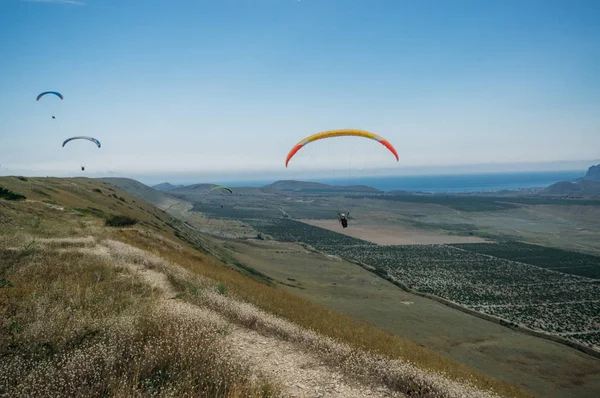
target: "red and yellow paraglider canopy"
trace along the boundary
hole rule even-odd
[[[318,133],[305,138],[293,147],[288,154],[286,160],[286,167],[293,156],[303,147],[309,143],[315,141],[322,139],[329,138],[347,136],[355,136],[362,137],[374,140],[385,146],[395,157],[397,161],[399,161],[399,157],[394,147],[384,138],[368,131],[352,129],[343,129],[341,130],[334,130]]]

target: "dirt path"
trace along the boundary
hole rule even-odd
[[[120,260],[119,264],[125,266],[134,274],[140,277],[149,285],[161,292],[160,306],[170,314],[176,314],[198,322],[211,322],[229,330],[226,336],[230,352],[242,361],[248,363],[257,377],[263,375],[277,382],[288,397],[346,397],[350,398],[369,397],[402,397],[406,396],[383,387],[363,385],[349,380],[340,372],[325,365],[317,355],[310,353],[293,343],[275,337],[263,335],[255,331],[246,329],[232,323],[214,311],[202,308],[175,298],[177,293],[164,273],[147,268],[146,264]],[[108,246],[99,245],[87,251],[98,255],[114,257],[115,251],[119,249],[114,243]]]
[[[230,336],[232,340],[232,348],[245,360],[252,364],[253,368],[273,379],[278,380],[287,393],[293,397],[385,397],[405,397],[398,393],[394,393],[383,387],[373,387],[351,382],[342,374],[324,365],[318,357],[305,353],[293,344],[273,337],[268,337],[236,327]]]

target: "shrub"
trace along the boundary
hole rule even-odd
[[[106,226],[117,227],[131,226],[137,223],[137,220],[133,218],[128,216],[118,215],[112,215],[106,220],[105,224]]]
[[[217,290],[219,294],[224,295],[226,295],[227,291],[227,289],[225,285],[221,283],[220,282],[217,286]]]
[[[0,187],[0,198],[3,198],[7,200],[23,200],[27,198],[24,195],[18,194],[2,187]]]

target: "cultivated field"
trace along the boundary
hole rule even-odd
[[[377,267],[407,286],[420,292],[432,294],[476,311],[501,318],[513,324],[556,335],[588,346],[600,352],[600,285],[588,278],[550,271],[535,266],[482,255],[443,245],[416,246],[366,247],[359,248],[349,247],[343,249],[347,257]],[[336,248],[329,248],[330,252],[341,252]]]
[[[569,251],[537,245],[526,244],[519,242],[506,242],[504,243],[462,244],[452,245],[455,247],[466,250],[534,265],[539,267],[574,275],[595,279],[600,279],[600,257]]]
[[[322,252],[354,260],[373,267],[379,272],[390,276],[410,289],[434,295],[475,311],[503,319],[508,323],[559,336],[584,345],[600,352],[600,286],[593,279],[551,271],[536,266],[476,253],[445,245],[382,246],[289,219],[248,220],[255,229],[283,241],[305,243]]]
[[[398,223],[387,223],[379,222],[350,220],[350,227],[344,229],[337,220],[309,220],[303,219],[298,221],[346,235],[381,245],[402,245],[425,244],[440,244],[485,242],[486,240],[480,237],[470,236],[451,235],[448,233],[439,233],[431,232],[409,227]]]

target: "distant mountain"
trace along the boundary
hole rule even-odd
[[[545,189],[544,193],[550,194],[575,195],[600,195],[600,181],[596,181],[583,179],[576,181],[572,182],[568,181],[559,182],[552,185]]]
[[[160,184],[154,185],[150,188],[152,188],[156,190],[163,191],[171,191],[171,190],[184,187],[184,185],[174,185],[167,182],[165,182]]]
[[[563,181],[553,184],[544,190],[544,193],[556,195],[600,195],[600,163],[599,165],[591,166],[584,177],[574,181]]]
[[[108,178],[99,178],[98,180],[112,184],[130,194],[138,197],[160,208],[165,208],[179,201],[161,191],[156,190],[142,183],[132,179],[126,178],[106,177]]]
[[[200,184],[196,184],[185,186],[180,186],[175,188],[171,190],[173,193],[178,193],[203,192],[208,193],[208,191],[212,188],[216,186],[215,184],[203,183],[198,183]]]
[[[586,174],[583,178],[584,180],[599,181],[600,183],[600,164],[593,166],[589,168]]]
[[[340,193],[344,192],[346,193],[350,192],[357,193],[383,193],[383,191],[364,185],[355,185],[345,186],[331,185],[313,182],[306,182],[290,180],[281,180],[265,186],[262,188],[266,192],[272,192],[276,191],[283,192],[314,193]]]

